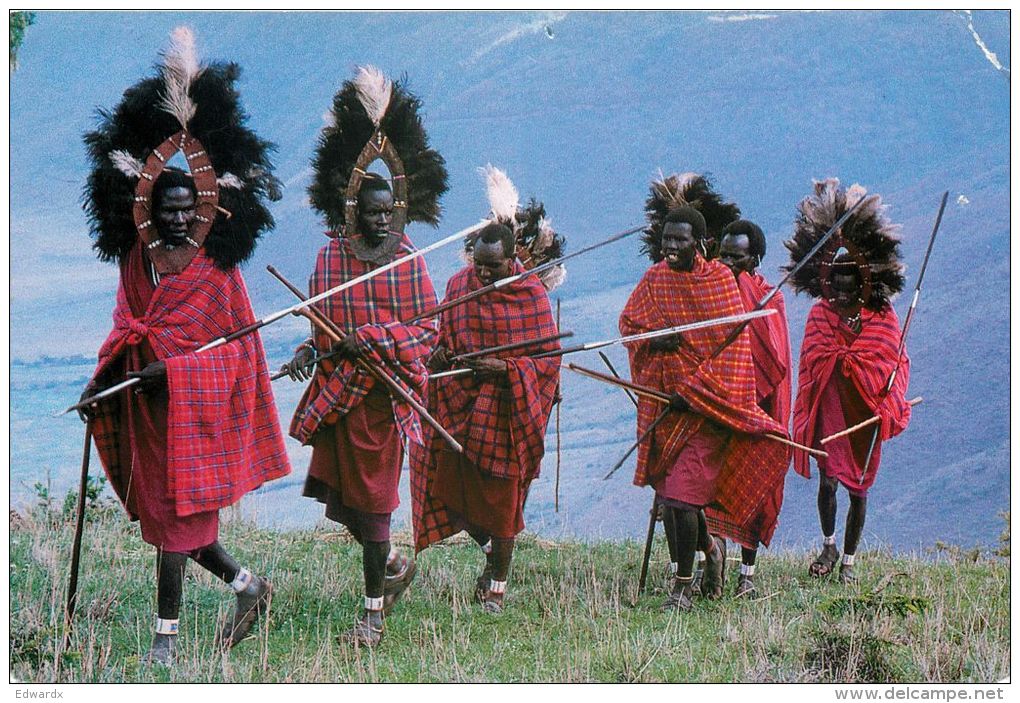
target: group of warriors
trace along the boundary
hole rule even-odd
[[[416,577],[415,559],[393,546],[390,530],[405,453],[410,464],[414,553],[463,530],[478,544],[484,558],[473,596],[487,612],[502,612],[516,536],[524,529],[524,508],[530,485],[539,475],[547,423],[560,394],[561,336],[547,293],[564,280],[564,238],[552,229],[541,203],[520,204],[512,183],[499,169],[486,168],[490,214],[461,237],[465,266],[449,280],[440,306],[423,257],[403,231],[408,222],[438,223],[447,174],[442,157],[429,145],[415,96],[373,68],[363,68],[338,91],[315,153],[309,199],[328,227],[301,310],[313,329],[278,375],[309,383],[288,428],[291,437],[313,449],[303,494],[324,504],[325,517],[342,524],[362,547],[364,607],[344,641],[372,647],[383,639],[384,618]],[[868,491],[878,471],[881,443],[904,429],[911,414],[904,397],[909,365],[889,298],[904,286],[896,235],[878,196],[825,179],[800,204],[787,268],[794,288],[814,296],[802,347],[791,433],[791,348],[782,296],[757,270],[766,251],[766,236],[701,175],[682,173],[652,183],[642,250],[652,261],[618,318],[637,399],[638,457],[634,483],[653,487],[669,550],[670,578],[666,608],[688,610],[697,596],[722,596],[727,538],[743,547],[737,595],[753,595],[756,550],[775,533],[788,465],[809,478],[809,449],[817,455],[823,546],[809,573],[852,581]],[[270,581],[239,563],[218,540],[218,511],[290,470],[258,328],[281,316],[255,320],[239,268],[273,224],[267,203],[281,196],[268,156],[271,146],[248,128],[235,88],[236,64],[199,64],[189,30],[177,29],[158,73],[134,85],[86,138],[92,165],[85,201],[99,257],[121,267],[113,327],[79,404],[113,488],[157,555],[157,613],[148,662],[173,663],[186,561],[192,559],[232,588],[237,605],[217,638],[225,649],[241,641],[270,604]],[[841,560],[835,539],[836,492],[841,483],[851,495]],[[820,442],[874,416],[875,441],[867,430]],[[95,395],[126,378],[126,392]],[[681,334],[658,332],[709,321]],[[745,321],[726,325],[711,322],[731,315]],[[369,169],[382,160],[388,179]],[[170,165],[180,151],[187,169]],[[883,384],[898,370],[891,392]]]

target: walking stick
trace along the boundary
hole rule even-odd
[[[655,524],[657,520],[657,498],[653,492],[653,497],[645,543],[641,569],[639,577],[638,594],[638,598],[644,592],[650,561],[651,552],[655,531]]]
[[[882,394],[883,398],[892,390],[898,371],[906,339],[915,310],[918,303],[922,283],[937,234],[939,230],[947,202],[949,191],[945,191],[942,197],[940,205],[920,271],[911,304],[904,322],[897,354],[896,364],[890,374],[886,385]],[[873,431],[868,450],[859,481],[859,485],[863,485],[877,441],[881,427],[879,423]]]
[[[76,509],[76,524],[72,548],[67,600],[65,612],[65,628],[64,651],[69,647],[73,625],[73,618],[76,605],[81,546],[84,526],[85,506],[92,441],[92,433],[91,422],[87,422],[86,427],[78,497]]]
[[[555,414],[556,450],[556,465],[554,495],[554,512],[558,513],[558,505],[560,478],[561,453],[560,412],[560,408],[562,401],[562,386],[558,379],[557,388],[557,396]],[[556,328],[559,332],[560,328],[561,299],[557,296],[556,307]]]

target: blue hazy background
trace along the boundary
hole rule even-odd
[[[109,328],[117,269],[94,259],[80,200],[88,169],[81,134],[95,126],[95,107],[113,108],[125,89],[150,72],[175,25],[192,26],[203,59],[236,61],[243,69],[240,91],[253,129],[279,146],[274,160],[286,194],[272,209],[278,223],[245,268],[255,310],[263,314],[290,304],[290,297],[263,269],[270,262],[294,280],[304,281],[325,238],[306,197],[312,152],[334,93],[358,64],[374,63],[391,76],[406,74],[410,88],[421,97],[430,140],[446,159],[451,178],[440,231],[413,225],[408,232],[420,246],[474,222],[488,211],[478,167],[490,162],[506,170],[524,197],[538,196],[572,250],[641,222],[649,181],[662,172],[707,171],[720,191],[767,231],[769,250],[761,270],[774,281],[786,255],[780,242],[791,234],[795,207],[816,178],[835,176],[882,194],[893,220],[901,224],[909,288],[913,287],[943,189],[951,195],[908,344],[913,363],[910,394],[925,396],[908,430],[884,448],[882,470],[869,502],[866,545],[918,550],[941,540],[969,545],[993,543],[1003,523],[995,513],[1009,508],[1009,17],[1007,12],[894,12],[406,13],[122,13],[40,12],[26,33],[10,95],[11,491],[14,505],[34,500],[33,483],[48,480],[57,495],[74,485],[80,460],[82,428],[75,416],[50,417],[78,397]],[[533,486],[526,514],[529,529],[548,537],[619,538],[643,535],[651,492],[630,485],[633,459],[608,482],[600,478],[634,439],[634,410],[619,391],[564,371],[559,512],[554,511],[556,424],[551,422],[543,473]],[[570,262],[567,282],[553,294],[562,301],[563,324],[579,341],[611,337],[627,295],[647,266],[636,237]],[[283,528],[314,525],[322,512],[299,494],[309,452],[288,439],[295,474],[248,497],[241,508],[261,522]],[[817,540],[816,483],[790,473],[777,541],[789,547]],[[295,318],[267,328],[263,336],[272,368],[287,360],[305,329]],[[428,264],[439,291],[460,264],[452,248],[429,255]],[[811,300],[786,293],[795,355]],[[288,381],[276,385],[280,416],[286,425],[302,389]],[[627,367],[622,348],[608,351],[617,367]],[[895,305],[904,316],[911,296],[903,294]],[[407,524],[407,498],[397,518]]]

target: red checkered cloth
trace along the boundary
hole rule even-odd
[[[791,407],[791,355],[785,303],[781,292],[777,292],[766,305],[766,309],[776,309],[778,314],[752,320],[748,326],[752,358],[755,368],[757,404],[784,427],[788,427]],[[789,461],[781,474],[777,475],[774,485],[767,493],[760,511],[745,524],[733,524],[725,514],[712,507],[706,508],[705,512],[710,532],[731,538],[750,548],[756,548],[759,543],[768,546],[774,533],[782,505],[785,477]],[[774,289],[759,273],[741,273],[736,279],[745,310],[750,311]]]
[[[726,339],[733,327],[715,326],[682,334],[681,347],[677,352],[654,352],[647,341],[628,344],[632,376],[638,384],[682,394],[693,412],[671,413],[640,446],[634,484],[651,485],[673,468],[681,450],[706,418],[733,431],[718,481],[716,503],[739,525],[759,509],[766,490],[790,461],[787,446],[759,435],[766,432],[787,436],[787,430],[761,410],[756,403],[754,368],[751,357],[749,333],[745,330],[714,359],[707,359]],[[745,312],[732,272],[721,263],[696,256],[692,272],[673,272],[664,261],[651,266],[632,293],[620,318],[620,334],[629,335]],[[663,405],[641,397],[638,410],[638,436],[663,410]]]
[[[417,399],[422,399],[427,377],[424,360],[430,353],[437,334],[437,322],[432,318],[411,324],[402,323],[436,306],[436,295],[424,261],[420,256],[318,303],[320,309],[345,332],[355,331],[364,351],[363,358],[381,365],[400,385]],[[377,381],[349,360],[341,359],[337,366],[330,362],[322,362],[300,401],[290,426],[290,435],[307,445],[322,423],[330,424],[363,400]],[[375,266],[356,258],[347,238],[335,238],[321,249],[309,285],[310,295],[316,295],[372,270]],[[417,412],[401,398],[393,398],[394,415],[405,439],[421,443],[421,425]],[[328,350],[333,342],[313,325],[314,344],[320,352]],[[416,250],[405,235],[394,258],[402,257]]]
[[[464,456],[485,475],[529,482],[538,476],[544,451],[544,436],[558,386],[560,358],[534,359],[520,354],[535,354],[560,348],[558,340],[523,349],[511,350],[493,355],[507,361],[507,385],[494,381],[477,382],[472,376],[455,376],[432,380],[429,390],[429,407],[441,425],[464,446]],[[529,276],[442,313],[439,343],[454,355],[557,334],[547,292],[537,276]],[[424,446],[411,448],[412,494],[416,550],[421,549],[455,532],[443,506],[429,495],[428,487],[434,478],[438,452],[443,451],[442,440],[427,426]],[[448,282],[445,300],[457,298],[483,286],[470,266],[456,273]],[[524,272],[523,266],[515,260],[513,274]]]
[[[793,434],[795,441],[810,446],[816,443],[816,428],[822,392],[833,373],[838,372],[850,380],[873,414],[881,416],[879,440],[884,441],[899,434],[910,424],[911,408],[905,398],[909,377],[910,360],[905,351],[898,360],[897,355],[901,333],[898,318],[893,308],[888,305],[878,312],[861,309],[862,330],[856,334],[845,325],[840,316],[827,301],[821,300],[813,306],[807,321],[801,351],[798,379],[798,392],[793,412]],[[794,453],[794,468],[801,475],[810,478],[809,455],[797,449]],[[890,374],[898,363],[899,369],[892,389],[887,396],[884,392]],[[878,467],[874,455],[868,478],[873,479]],[[873,430],[860,430],[869,436]]]
[[[243,279],[236,267],[225,273],[200,251],[181,274],[163,276],[142,318],[132,316],[126,295],[125,262],[122,266],[112,331],[100,350],[95,379],[100,388],[119,382],[125,347],[147,340],[158,358],[166,361],[169,397],[167,437],[167,485],[179,517],[215,510],[231,505],[267,481],[289,474],[290,469],[272,393],[261,340],[257,332],[197,355],[196,348],[255,321]],[[132,467],[123,465],[131,453],[122,451],[128,429],[121,426],[120,396],[115,395],[99,402],[92,422],[98,453],[113,485],[125,485]]]

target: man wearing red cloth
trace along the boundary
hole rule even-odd
[[[809,570],[813,576],[829,575],[840,557],[835,545],[836,487],[840,483],[848,490],[850,503],[847,515],[840,578],[842,582],[855,582],[854,559],[865,520],[868,488],[874,483],[880,462],[881,442],[900,434],[909,423],[911,407],[904,398],[909,379],[909,359],[905,352],[899,358],[900,327],[896,313],[887,301],[876,311],[862,306],[862,277],[858,264],[844,254],[832,264],[830,283],[831,298],[818,301],[810,310],[801,350],[797,399],[794,407],[793,440],[811,446],[824,448],[829,457],[817,459],[821,475],[817,502],[823,537],[823,549]],[[830,441],[822,447],[819,440],[876,415],[880,417],[878,437],[868,465],[864,467],[874,429],[870,428]],[[799,474],[810,478],[809,458],[804,452],[795,452],[794,467]],[[889,375],[899,367],[891,392],[884,394]]]
[[[715,505],[735,524],[742,524],[754,514],[788,461],[787,447],[761,435],[767,432],[786,436],[786,430],[757,406],[749,337],[745,330],[713,359],[708,358],[723,344],[731,329],[712,327],[657,341],[628,344],[632,378],[635,382],[671,393],[674,397],[667,409],[643,397],[638,408],[638,433],[641,437],[660,412],[668,413],[640,447],[634,484],[652,486],[664,511],[664,523],[675,575],[664,608],[690,610],[695,549],[699,540],[699,512],[704,506]],[[732,272],[717,261],[706,261],[696,252],[696,242],[704,236],[705,220],[698,211],[685,205],[667,214],[661,229],[661,260],[650,268],[632,293],[620,318],[620,334],[629,335],[745,312]],[[706,584],[722,581],[724,558],[719,544],[710,542],[706,567]]]
[[[765,308],[778,311],[773,315],[752,320],[747,327],[749,334],[755,373],[757,404],[785,429],[789,423],[791,400],[791,363],[788,327],[784,298],[777,290]],[[777,476],[774,486],[768,493],[760,511],[746,525],[736,525],[729,522],[724,514],[713,508],[706,508],[707,527],[714,533],[733,538],[742,545],[742,561],[735,595],[739,597],[752,595],[755,591],[754,576],[758,544],[768,545],[774,532],[782,504],[785,472]],[[766,241],[763,231],[755,224],[747,220],[738,220],[726,226],[722,234],[719,259],[734,273],[745,311],[751,311],[774,289],[757,270],[766,252]]]
[[[452,453],[427,427],[425,444],[411,450],[413,513],[416,551],[458,532],[464,530],[485,550],[486,564],[476,583],[476,598],[487,612],[501,613],[515,538],[524,528],[523,512],[530,482],[539,475],[546,428],[558,386],[560,358],[535,359],[530,356],[560,348],[555,341],[518,350],[463,360],[473,374],[432,379],[429,406],[436,418],[464,447],[463,455]],[[526,276],[509,285],[443,312],[441,320],[439,346],[430,365],[437,370],[446,367],[451,356],[557,334],[546,289],[538,276]],[[447,301],[526,270],[515,257],[515,235],[509,227],[495,222],[482,229],[472,248],[472,264],[455,274],[446,286]]]
[[[222,644],[230,647],[244,638],[269,601],[270,583],[240,566],[218,541],[218,512],[265,482],[286,475],[290,471],[268,378],[262,344],[256,333],[198,355],[193,352],[202,345],[255,321],[240,272],[199,250],[181,273],[160,275],[143,241],[138,239],[122,260],[113,329],[100,350],[98,367],[85,395],[127,377],[141,379],[132,392],[108,397],[90,408],[97,448],[111,485],[133,519],[139,519],[143,539],[158,549],[157,631],[147,661],[173,664],[185,565],[189,557],[233,587],[238,599],[234,616],[221,635]],[[166,168],[153,187],[152,212],[161,245],[168,249],[191,246],[190,229],[196,219],[196,189],[190,175]]]
[[[312,378],[290,425],[290,435],[314,449],[303,493],[325,504],[325,517],[345,525],[362,546],[366,612],[345,638],[371,647],[379,643],[383,630],[383,614],[410,584],[415,572],[415,561],[390,548],[390,515],[399,506],[398,487],[404,454],[404,440],[421,443],[422,429],[417,412],[356,365],[353,359],[362,358],[379,366],[415,397],[422,398],[427,376],[424,360],[431,352],[437,332],[436,321],[430,318],[417,323],[404,323],[437,304],[434,289],[423,259],[419,257],[324,300],[319,309],[348,334],[339,345],[343,354],[336,363],[326,361],[314,366],[315,351],[326,352],[332,347],[329,337],[316,328],[311,339],[299,346],[288,368],[294,378]],[[310,295],[316,295],[414,251],[411,241],[401,232],[389,230],[395,200],[386,180],[371,173],[363,179],[358,197],[356,234],[333,238],[320,250],[310,284]]]

